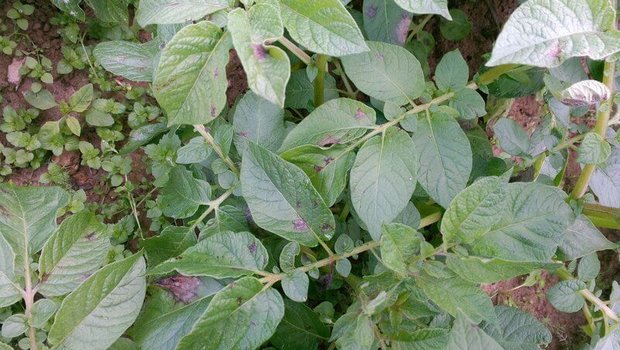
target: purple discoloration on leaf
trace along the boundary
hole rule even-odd
[[[384,59],[384,58],[383,54],[379,53],[380,52],[375,52],[374,54],[374,58],[380,61],[383,61]]]
[[[188,304],[194,300],[198,296],[197,293],[198,288],[200,285],[200,280],[196,277],[191,277],[179,275],[177,276],[173,276],[162,279],[157,282],[156,285],[162,288],[167,290],[174,296],[175,300]]]
[[[324,167],[317,165],[314,166],[314,171],[318,173],[322,171],[324,168]]]
[[[257,246],[255,242],[251,243],[248,247],[248,249],[252,255],[253,254],[256,252],[257,248]]]
[[[244,209],[244,215],[247,222],[253,225],[255,224],[250,210],[249,207],[246,206]]]
[[[395,40],[400,44],[404,44],[407,38],[408,31],[411,24],[412,18],[409,14],[405,14],[401,19],[395,29]]]
[[[252,44],[253,54],[256,59],[260,61],[266,58],[267,54],[267,52],[262,44]]]
[[[210,111],[211,116],[213,117],[217,117],[217,109],[216,107],[212,105]]]
[[[325,165],[329,165],[334,159],[333,157],[328,157],[330,156],[326,157],[322,160],[324,161]]]
[[[328,223],[324,223],[326,224],[323,224],[321,228],[322,232],[328,232],[332,230],[334,228]]]
[[[247,137],[248,136],[248,132],[244,131],[240,132],[239,131],[239,136],[243,137]]]
[[[332,274],[328,274],[323,276],[319,279],[319,283],[326,289],[328,289],[331,285],[333,281],[333,276]]]
[[[331,145],[340,143],[339,142],[339,140],[335,138],[331,135],[328,135],[317,144],[322,147]]]
[[[307,231],[309,227],[305,220],[299,218],[294,220],[293,221],[293,230],[298,231]]]
[[[358,108],[355,115],[355,119],[359,120],[361,119],[365,119],[367,118],[367,114],[360,108]]]
[[[377,12],[377,7],[375,6],[370,6],[366,9],[365,13],[368,18],[373,18],[376,16]]]
[[[216,67],[213,74],[215,79],[216,78],[219,76],[219,68]]]
[[[95,240],[96,232],[93,232],[91,233],[86,236],[85,237],[86,240],[91,241]]]
[[[547,53],[549,57],[556,59],[560,58],[560,57],[562,53],[562,49],[559,44],[560,43],[556,43],[556,45],[549,49],[549,50]]]

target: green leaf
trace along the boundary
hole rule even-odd
[[[496,138],[499,140],[500,146],[504,151],[511,155],[519,156],[528,155],[531,148],[531,144],[529,136],[526,130],[514,120],[507,118],[502,118],[495,124],[493,128]]]
[[[413,54],[400,46],[379,42],[367,42],[371,51],[343,57],[342,61],[346,73],[354,84],[364,93],[379,100],[392,102],[401,105],[414,100],[420,96],[425,88],[424,75],[419,62]]]
[[[55,107],[58,105],[55,100],[54,96],[46,89],[42,89],[37,94],[29,90],[24,93],[24,99],[32,106],[38,109],[43,110],[47,110]]]
[[[610,249],[617,249],[618,246],[607,239],[592,223],[589,218],[582,214],[577,217],[573,224],[566,229],[559,245],[559,251],[563,256],[564,260],[573,260],[590,254],[598,251]]]
[[[369,51],[361,32],[355,21],[339,0],[317,0],[313,1],[299,0],[281,0],[282,16],[286,28],[293,39],[306,48],[314,52],[337,57]]]
[[[284,238],[304,245],[313,247],[318,244],[318,238],[329,240],[333,235],[335,227],[335,221],[331,212],[324,202],[320,195],[314,188],[308,176],[300,169],[260,146],[250,142],[243,158],[240,177],[243,194],[251,212],[253,219],[257,225]]]
[[[606,206],[616,208],[620,208],[620,176],[617,175],[620,173],[620,147],[617,146],[612,148],[611,154],[607,160],[607,162],[598,166],[595,170],[589,185],[590,188],[594,193],[598,199],[600,204]]]
[[[100,20],[104,22],[115,23],[126,23],[128,20],[128,8],[129,0],[117,0],[113,1],[105,0],[86,0],[86,3],[92,8],[94,12],[96,17]]]
[[[318,350],[320,344],[329,338],[329,328],[322,323],[318,315],[304,304],[293,302],[289,300],[284,300],[285,310],[285,314],[274,335],[270,340],[273,345],[280,349]]]
[[[455,92],[454,97],[449,101],[449,106],[455,109],[459,112],[461,118],[468,120],[475,119],[486,115],[486,102],[479,93],[472,89],[466,88]]]
[[[0,335],[4,338],[12,338],[17,337],[25,333],[28,329],[28,318],[23,314],[13,314],[3,320],[2,327]]]
[[[249,91],[241,99],[236,105],[233,120],[233,126],[235,134],[235,147],[241,154],[245,151],[247,140],[254,142],[272,151],[276,151],[280,146],[286,135],[286,129],[284,123],[284,110],[278,106]]]
[[[347,144],[363,136],[376,123],[376,113],[373,109],[360,102],[346,98],[338,98],[327,102],[321,105],[300,122],[286,137],[281,147],[281,151],[288,150],[299,146],[308,145],[314,145],[324,147],[330,146],[336,144]]]
[[[175,218],[186,218],[194,215],[201,205],[208,205],[210,201],[211,191],[210,185],[206,181],[194,178],[191,171],[185,169],[185,167],[177,166],[170,171],[169,179],[165,186],[161,189],[161,193],[158,202],[163,214]]]
[[[41,328],[45,327],[48,320],[53,316],[59,306],[56,303],[49,299],[38,299],[32,306],[32,325],[37,328]]]
[[[43,248],[39,262],[39,271],[40,277],[39,292],[46,297],[59,296],[67,294],[72,291],[105,263],[108,251],[111,247],[106,226],[102,224],[92,212],[83,211],[64,220],[57,231],[50,237]]]
[[[84,11],[79,7],[81,0],[52,0],[52,2],[57,8],[81,21],[85,21],[85,15]]]
[[[167,113],[169,125],[176,124],[204,124],[217,117],[226,105],[226,91],[228,84],[226,76],[226,65],[229,59],[228,53],[231,48],[230,35],[222,30],[212,23],[205,21],[182,28],[169,42],[162,52],[153,85],[153,90],[158,102]]]
[[[286,296],[292,300],[298,302],[304,302],[307,300],[308,292],[309,280],[308,275],[304,272],[297,270],[287,274],[281,281],[282,288]]]
[[[460,51],[458,50],[451,51],[445,54],[437,65],[435,73],[435,81],[439,89],[444,92],[453,91],[457,91],[464,88],[467,84],[469,77],[469,68]]]
[[[472,283],[461,278],[441,264],[433,262],[427,264],[421,274],[415,278],[416,283],[435,304],[452,315],[456,317],[462,312],[471,320],[476,324],[484,320],[492,322],[496,319],[491,300],[479,287]]]
[[[446,350],[478,349],[491,350],[505,350],[505,349],[476,325],[480,322],[474,321],[470,322],[464,314],[459,314],[457,316],[449,336],[448,344]]]
[[[82,86],[79,90],[72,94],[68,101],[70,107],[72,111],[80,113],[85,111],[89,107],[92,100],[94,96],[93,85],[91,84],[87,84]]]
[[[497,316],[498,322],[493,324],[485,324],[482,328],[486,333],[497,341],[501,345],[504,350],[537,350],[546,346],[552,341],[552,335],[548,329],[539,321],[536,318],[524,311],[511,307],[500,305],[495,307],[495,312]]]
[[[501,215],[497,215],[507,209],[505,200],[506,190],[506,183],[504,179],[495,176],[482,178],[475,182],[457,195],[451,202],[444,215],[441,224],[441,232],[446,243],[456,243],[471,244],[490,230],[495,224],[501,220]]]
[[[407,205],[415,189],[417,177],[416,154],[416,147],[407,133],[401,130],[389,129],[385,133],[372,138],[365,143],[359,151],[352,169],[350,182],[351,198],[355,211],[366,225],[373,239],[379,241],[381,234],[381,226],[385,223],[390,223],[400,214]]]
[[[350,272],[351,272],[352,266],[349,260],[347,259],[342,259],[337,261],[335,267],[338,274],[345,278],[349,276]]]
[[[148,262],[150,266],[156,266],[168,259],[179,255],[187,249],[195,245],[197,241],[195,233],[187,227],[170,226],[163,229],[159,235],[145,239],[140,244],[145,249]]]
[[[195,302],[163,314],[139,324],[132,335],[136,342],[142,349],[159,350],[166,350],[176,348],[182,338],[192,331],[194,325],[202,316],[206,310],[210,302],[211,298],[203,298]]]
[[[418,254],[420,250],[420,244],[422,240],[419,233],[414,229],[408,226],[401,224],[385,224],[382,229],[381,244],[380,248],[382,261],[387,267],[405,276],[408,272],[408,262]]]
[[[178,350],[211,349],[252,349],[257,348],[272,336],[284,315],[284,305],[283,300],[279,293],[272,288],[265,289],[263,285],[258,279],[251,277],[244,277],[230,284],[214,296],[204,315],[194,327],[191,333],[184,337],[179,345]]]
[[[291,77],[287,85],[286,94],[285,107],[289,108],[306,109],[311,110],[314,106],[314,88],[313,84],[309,79],[306,70],[301,69],[291,73]],[[337,85],[336,81],[332,75],[326,73],[325,80],[324,100],[329,101],[333,99],[339,98],[340,95],[337,89]]]
[[[227,231],[239,232],[244,231],[250,231],[247,220],[245,211],[236,207],[228,205],[218,207],[215,212],[215,217],[209,220],[204,228],[200,231],[200,238],[207,237],[216,233]]]
[[[446,39],[452,41],[459,41],[464,39],[470,34],[472,30],[472,26],[466,13],[460,9],[455,8],[450,10],[449,9],[450,20],[444,19],[445,18],[440,19],[439,27],[441,35]]]
[[[580,281],[588,282],[595,279],[598,275],[601,269],[601,264],[596,254],[592,253],[580,259],[578,266],[578,277]]]
[[[392,349],[397,350],[442,350],[446,349],[448,338],[448,330],[440,328],[422,328],[412,332],[402,333],[398,335],[398,340],[393,342]]]
[[[418,128],[412,137],[419,155],[419,183],[430,196],[434,200],[443,207],[447,208],[454,197],[466,187],[472,168],[472,153],[468,138],[454,118],[440,109],[430,115],[418,118]]]
[[[10,184],[0,184],[0,234],[11,247],[17,258],[16,265],[20,266],[23,261],[39,251],[56,229],[56,218],[58,210],[67,205],[69,197],[65,191],[57,187],[17,187]],[[18,267],[18,275],[23,275],[23,271]]]
[[[191,164],[200,163],[209,159],[209,157],[212,153],[211,147],[207,144],[202,136],[198,136],[191,139],[188,143],[177,150],[177,154],[176,161],[177,164]]]
[[[296,165],[302,169],[310,179],[313,185],[323,198],[329,208],[336,203],[348,182],[348,174],[353,164],[356,155],[351,151],[347,151],[345,146],[333,146],[329,148],[324,148],[316,146],[306,145],[293,148],[281,154],[282,158]]]
[[[202,0],[198,1],[194,0],[140,0],[136,18],[139,24],[144,27],[150,24],[166,24],[183,23],[200,19],[207,15],[229,7],[229,0]]]
[[[550,303],[558,310],[563,312],[572,313],[579,311],[585,305],[585,299],[579,293],[579,291],[587,288],[584,282],[576,280],[567,280],[559,282],[547,291],[547,297]]]
[[[440,15],[449,20],[452,19],[448,10],[448,0],[395,0],[396,3],[404,9],[410,12],[417,14],[436,14]]]
[[[114,41],[99,42],[93,51],[94,56],[104,69],[116,75],[119,75],[133,81],[139,81],[152,82],[154,73],[153,70],[155,57],[159,52],[159,47],[150,42],[148,43],[137,43],[119,40]]]
[[[575,220],[571,209],[565,202],[566,195],[561,189],[536,183],[511,183],[507,186],[506,197],[508,210],[503,212],[501,220],[492,227],[490,231],[473,243],[470,250],[477,255],[514,261],[533,261],[548,262],[555,253],[563,232]]]
[[[281,49],[275,46],[264,45],[262,38],[253,38],[252,28],[258,25],[261,20],[253,17],[254,12],[248,13],[242,9],[236,9],[229,13],[228,20],[228,28],[232,35],[233,43],[247,76],[248,85],[256,95],[260,96],[274,104],[280,107],[284,107],[285,93],[286,88],[290,75],[290,61],[286,53]]]
[[[67,126],[73,134],[79,137],[81,133],[81,127],[80,123],[76,117],[72,116],[68,116],[65,121]]]
[[[580,146],[577,151],[577,162],[584,164],[600,164],[605,162],[611,154],[611,147],[608,142],[595,132],[588,132],[582,141]]]
[[[15,253],[7,241],[0,234],[0,307],[5,307],[13,304],[23,298],[17,284],[13,282],[15,275]]]
[[[542,269],[552,270],[561,266],[559,264],[536,262],[525,262],[521,261],[517,262],[498,259],[489,259],[477,257],[460,257],[453,255],[448,255],[446,263],[449,268],[464,279],[476,283],[493,283],[528,274],[535,270]]]
[[[268,260],[267,250],[255,236],[247,232],[222,232],[206,238],[186,250],[178,257],[169,259],[148,271],[150,275],[166,274],[170,272],[175,271],[187,276],[206,276],[218,278],[238,277],[251,274],[257,271],[261,271],[266,267]]]
[[[282,271],[287,272],[293,271],[295,268],[295,261],[301,250],[300,245],[296,242],[289,242],[283,247],[279,257],[279,264]]]
[[[367,314],[352,313],[348,312],[348,313],[339,318],[334,325],[330,341],[335,341],[338,349],[348,349],[371,350],[375,340],[374,323]],[[353,308],[352,305],[349,309]]]
[[[50,344],[59,348],[76,348],[105,349],[124,333],[127,328],[134,322],[141,308],[144,298],[146,289],[145,270],[145,263],[141,254],[136,254],[128,258],[108,265],[96,272],[64,299],[57,313],[48,337]]]
[[[364,28],[368,36],[369,40],[383,42],[400,45],[404,45],[408,35],[412,17],[408,12],[396,4],[394,0],[365,0],[363,4]]]
[[[513,12],[496,41],[491,58],[486,64],[490,66],[510,63],[523,64],[541,67],[554,67],[559,65],[565,60],[572,57],[587,56],[598,61],[620,50],[620,33],[613,31],[606,31],[612,26],[615,16],[615,10],[608,1],[596,0],[579,1],[563,0],[533,0],[525,3]],[[538,28],[548,28],[542,32]],[[525,27],[522,23],[529,23]]]
[[[570,106],[590,106],[595,105],[609,98],[611,94],[608,87],[604,84],[595,80],[582,80],[558,92],[551,91],[559,101]]]

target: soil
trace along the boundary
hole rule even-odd
[[[555,277],[544,274],[544,286],[538,285],[531,287],[516,288],[523,282],[523,277],[485,286],[484,290],[491,296],[496,304],[506,304],[518,306],[527,311],[547,325],[553,334],[553,342],[548,349],[565,349],[584,340],[580,327],[585,323],[582,314],[566,314],[556,311],[547,301],[545,297],[546,290],[558,281]],[[518,4],[518,0],[483,0],[479,1],[460,0],[451,2],[450,6],[462,9],[468,16],[473,26],[472,33],[464,40],[457,42],[438,40],[435,57],[431,58],[431,70],[444,53],[458,48],[466,59],[472,72],[476,72],[483,63],[481,53],[490,52],[495,38],[506,20]],[[107,195],[101,195],[106,173],[82,166],[79,152],[66,152],[52,160],[64,166],[70,175],[72,188],[85,189],[89,202],[114,201],[116,194],[109,190]],[[50,2],[36,0],[36,11],[30,18],[28,34],[34,43],[44,50],[44,55],[52,60],[55,66],[62,57],[60,50],[63,42],[55,26],[49,24],[49,19],[56,10]],[[17,85],[9,82],[9,66],[17,67],[16,59],[0,54],[0,92],[5,99],[1,106],[10,105],[16,108],[29,107],[23,98],[23,93],[30,88],[31,83],[30,79],[24,79]],[[533,97],[524,97],[514,101],[508,115],[530,131],[540,122],[540,103]],[[65,100],[82,86],[88,83],[88,70],[81,70],[61,77],[54,71],[54,83],[47,87],[57,100]],[[227,98],[229,105],[233,105],[237,98],[248,89],[244,71],[235,52],[230,52],[231,61],[227,67],[229,83]],[[46,171],[45,165],[35,170],[18,170],[8,180],[21,185],[37,185],[40,175]],[[134,162],[133,170],[129,176],[134,182],[147,175],[140,151],[131,155]],[[58,110],[55,108],[42,113],[37,122],[42,124],[46,121],[58,120],[61,116]],[[437,17],[432,19],[425,29],[432,32],[436,38],[440,37]],[[85,132],[82,138],[95,144],[99,142],[94,132]],[[568,176],[575,176],[579,170],[573,163]],[[0,6],[5,14],[13,1],[9,1]],[[610,271],[604,270],[603,275],[617,276],[617,270]],[[617,266],[617,254],[606,261],[615,261]],[[5,137],[0,133],[0,142],[6,143]],[[142,34],[140,39],[147,40],[149,35]],[[19,47],[26,48],[29,44],[22,42]],[[187,296],[179,291],[179,298],[183,299]],[[118,79],[118,84],[127,84],[124,80]],[[171,286],[175,286],[177,281],[169,281]],[[22,1],[28,3],[35,3],[33,0]]]

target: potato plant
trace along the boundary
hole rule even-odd
[[[617,275],[610,288],[596,284],[602,264],[596,252],[619,249],[598,228],[620,229],[620,141],[616,67],[620,49],[616,0],[527,0],[507,20],[480,72],[472,72],[459,49],[445,53],[434,66],[428,63],[436,40],[461,40],[472,28],[463,11],[448,8],[448,0],[113,0],[51,0],[66,15],[55,20],[72,30],[62,32],[75,46],[77,25],[92,13],[101,22],[150,33],[148,41],[103,39],[90,51],[83,45],[64,48],[59,74],[90,68],[92,83],[78,88],[68,101],[57,102],[42,86],[29,93],[35,111],[59,107],[63,118],[49,126],[48,138],[25,132],[26,124],[14,109],[4,111],[15,146],[24,148],[41,139],[56,156],[67,150],[80,150],[82,165],[105,171],[110,185],[128,196],[124,217],[113,225],[98,207],[71,210],[69,194],[59,187],[22,187],[0,183],[0,310],[3,314],[0,349],[326,349],[540,349],[553,341],[548,326],[523,310],[507,305],[495,305],[481,286],[529,275],[525,283],[535,283],[542,270],[560,278],[546,296],[559,312],[583,312],[588,340],[583,349],[617,349],[620,343],[620,290]],[[530,131],[506,116],[511,99],[530,95],[542,102],[541,121]],[[142,149],[151,176],[146,197],[135,200],[129,154]],[[128,88],[124,99],[113,99],[102,69],[147,87],[154,101]],[[231,104],[227,96],[230,63],[239,59],[249,88]],[[55,163],[46,175],[45,182],[67,182],[67,177]],[[95,129],[102,146],[95,146],[82,136],[85,128]],[[435,17],[442,36],[435,38],[423,28]],[[570,163],[581,167],[574,184],[566,176]],[[7,115],[24,125],[10,129]],[[19,161],[25,167],[35,156]]]

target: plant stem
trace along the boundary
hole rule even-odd
[[[579,290],[579,294],[591,303],[597,306],[604,316],[609,319],[617,323],[620,323],[620,318],[616,315],[614,311],[609,308],[604,302],[593,294],[590,290],[586,289]],[[561,280],[571,280],[575,278],[564,268],[561,268],[556,271],[556,273]]]
[[[414,36],[421,31],[428,22],[432,17],[432,15],[430,14],[426,16],[425,16],[421,22],[415,27],[413,29],[407,38],[406,42],[407,42],[411,41]]]
[[[615,72],[616,61],[604,61],[603,81],[603,84],[606,85],[610,93],[607,99],[600,104],[597,113],[597,119],[594,131],[604,139],[613,107]],[[580,199],[586,193],[590,181],[596,167],[596,164],[586,164],[583,169],[572,192],[571,193],[570,198],[575,199]],[[611,29],[615,30],[617,26],[616,21],[615,15]],[[617,0],[612,0],[613,9],[616,9]]]
[[[214,150],[218,155],[228,166],[232,172],[239,176],[240,173],[239,170],[233,161],[226,155],[224,153],[222,149],[215,141],[209,131],[207,131],[204,125],[198,124],[193,126],[196,130]]]
[[[37,350],[38,348],[36,338],[36,331],[32,324],[32,309],[34,302],[34,297],[36,293],[32,285],[32,281],[29,261],[28,258],[29,254],[27,249],[28,245],[26,243],[25,248],[25,253],[23,257],[24,264],[23,262],[25,285],[25,289],[23,292],[23,296],[25,304],[25,309],[24,313],[30,325],[28,331],[28,335],[30,342],[30,350]]]
[[[212,211],[217,209],[227,198],[231,196],[234,191],[234,188],[230,188],[219,197],[208,203],[209,207],[197,218],[189,229],[192,232]]]
[[[334,60],[334,64],[340,76],[341,77],[347,91],[347,94],[349,98],[356,99],[357,94],[353,89],[345,73],[339,60]]]
[[[328,69],[327,56],[322,54],[318,54],[317,57],[316,65],[318,69],[318,73],[313,83],[314,85],[314,106],[318,107],[323,104],[324,100],[325,82],[325,75]]]
[[[277,40],[296,56],[304,63],[309,66],[312,62],[312,58],[307,54],[300,48],[292,42],[285,37],[283,36]]]

